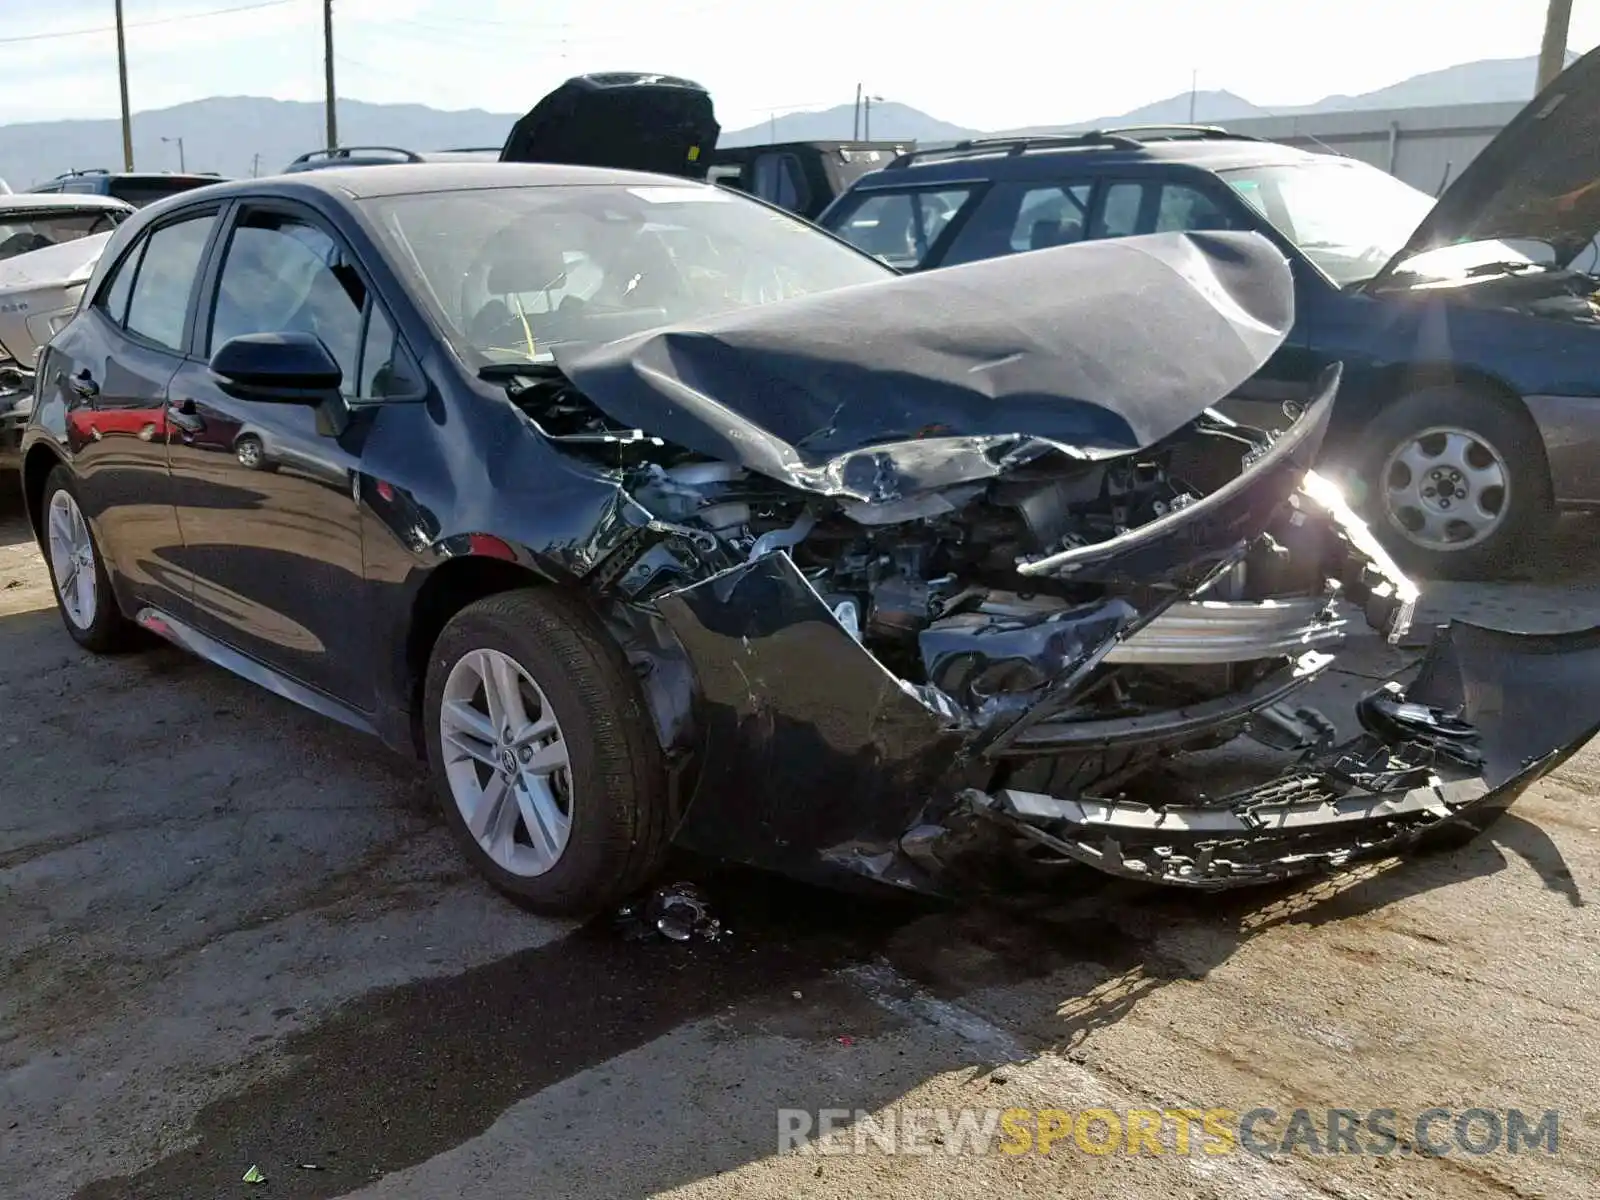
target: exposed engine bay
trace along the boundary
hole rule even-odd
[[[1276,435],[1236,424],[1214,408],[1280,346],[1292,322],[1292,281],[1280,255],[1255,235],[1210,234],[1123,239],[988,261],[773,305],[694,327],[647,332],[552,362],[492,369],[532,431],[615,490],[614,515],[587,540],[581,575],[640,674],[661,740],[685,771],[679,842],[706,853],[805,875],[848,876],[940,892],[976,861],[1091,866],[1115,874],[1199,888],[1229,887],[1318,870],[1398,848],[1501,805],[1600,724],[1600,714],[1573,711],[1558,730],[1479,719],[1516,670],[1549,680],[1554,650],[1600,669],[1600,637],[1545,646],[1456,625],[1438,638],[1417,682],[1377,688],[1357,706],[1355,736],[1296,697],[1326,671],[1355,620],[1395,642],[1408,631],[1419,592],[1313,464],[1328,427],[1341,371],[1333,366]],[[1244,736],[1272,751],[1250,780],[1212,789],[1181,782],[1171,768]],[[1097,299],[1095,278],[1150,310],[1134,323]],[[1161,341],[1184,330],[1183,356]]]

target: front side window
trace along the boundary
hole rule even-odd
[[[940,264],[948,266],[1078,242],[1085,237],[1092,187],[1088,182],[1048,184],[1030,183],[998,184],[988,192],[958,233]]]
[[[149,234],[133,281],[125,323],[127,329],[161,346],[175,351],[181,349],[187,309],[202,255],[216,220],[216,213],[206,213],[161,226]]]
[[[299,332],[318,336],[342,370],[345,391],[355,394],[366,288],[334,239],[322,229],[291,216],[273,212],[249,212],[241,220],[231,235],[218,279],[217,294],[206,351],[208,355],[233,337],[257,333]]]
[[[1204,190],[1189,184],[1152,181],[1118,181],[1107,185],[1099,214],[1093,224],[1092,236],[1096,238],[1116,238],[1156,233],[1240,229],[1248,226]]]
[[[454,348],[469,365],[548,360],[558,348],[595,345],[664,325],[693,322],[721,313],[886,278],[891,272],[798,219],[718,186],[676,183],[630,187],[612,185],[522,186],[372,198],[359,202],[381,242]]]
[[[973,198],[974,188],[967,186],[898,191],[874,189],[854,193],[829,219],[828,226],[838,236],[899,270],[912,270],[922,265],[946,228]]]
[[[1279,230],[1336,283],[1346,287],[1372,278],[1404,245],[1433,205],[1433,198],[1368,164],[1326,156],[1316,161],[1219,172],[1227,184]]]

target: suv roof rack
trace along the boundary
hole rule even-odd
[[[951,145],[914,150],[900,155],[884,169],[900,168],[925,159],[945,157],[955,159],[966,157],[1002,153],[1008,156],[1017,156],[1034,149],[1090,147],[1094,146],[1121,149],[1137,149],[1141,144],[1137,139],[1111,131],[1088,131],[1080,134],[1046,135],[1019,137],[994,137],[962,140]]]
[[[901,168],[923,160],[955,160],[966,157],[1002,153],[1012,157],[1039,149],[1100,148],[1136,150],[1147,142],[1192,138],[1200,140],[1233,140],[1255,142],[1262,140],[1250,135],[1231,132],[1220,126],[1185,124],[1144,124],[1089,130],[1070,134],[980,138],[964,140],[940,147],[916,149],[898,156],[886,169]]]
[[[310,151],[296,158],[291,165],[323,160],[331,161],[348,159],[357,156],[384,154],[395,156],[401,161],[412,163],[424,161],[415,151],[391,146],[342,146],[331,149],[322,149]]]
[[[1262,139],[1250,135],[1232,132],[1221,126],[1173,123],[1169,124],[1149,124],[1114,127],[1099,131],[1105,134],[1134,137],[1139,140],[1173,140],[1186,137],[1204,140],[1235,140],[1255,142]]]

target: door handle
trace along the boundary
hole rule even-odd
[[[80,372],[65,379],[66,384],[73,393],[83,399],[92,399],[99,395],[99,388],[88,369],[84,368]]]

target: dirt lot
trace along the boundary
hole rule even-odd
[[[170,649],[105,661],[80,653],[59,627],[42,565],[12,501],[0,503],[0,1197],[449,1197],[819,1196],[1590,1197],[1600,1193],[1600,1113],[1590,1087],[1600,1075],[1600,925],[1588,900],[1600,883],[1600,753],[1584,752],[1468,849],[1365,869],[1311,886],[1209,900],[1073,875],[1052,903],[950,912],[868,905],[731,873],[709,879],[730,938],[685,946],[622,940],[604,922],[582,930],[523,916],[468,877],[431,810],[416,768],[368,741]],[[868,1110],[882,1117],[933,1108],[1082,1108],[1248,1108],[1397,1110],[1400,1126],[1429,1107],[1560,1111],[1557,1152],[1421,1155],[1089,1154],[1065,1137],[1049,1155],[882,1153],[828,1157],[777,1153],[778,1108]],[[1430,611],[1545,629],[1600,624],[1594,523],[1573,522],[1537,584],[1441,590]],[[1375,675],[1393,656],[1367,645],[1350,669]],[[1335,695],[1370,685],[1349,673],[1329,682]],[[269,1182],[252,1190],[240,1177],[255,1163]]]

